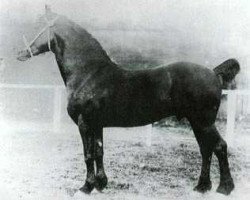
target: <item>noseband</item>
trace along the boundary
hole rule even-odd
[[[50,32],[50,28],[53,27],[55,22],[59,17],[57,15],[57,17],[50,21],[49,22],[47,18],[45,18],[47,24],[36,36],[29,44],[25,36],[24,34],[23,37],[23,41],[26,47],[26,51],[27,49],[28,51],[29,52],[31,57],[33,57],[33,54],[31,50],[31,45],[44,33],[47,29],[47,37],[48,47],[51,52]]]

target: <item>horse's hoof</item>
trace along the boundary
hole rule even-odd
[[[199,193],[204,193],[210,190],[211,190],[212,186],[211,181],[207,182],[202,182],[198,183],[198,184],[194,189],[194,191],[201,192]]]
[[[99,191],[101,191],[107,186],[108,180],[106,175],[102,175],[100,176],[96,175],[95,180],[95,188]]]
[[[232,178],[229,178],[228,180],[221,182],[216,191],[219,193],[226,195],[229,195],[234,188],[234,186],[235,188],[234,183]]]
[[[84,186],[79,189],[80,191],[86,194],[90,194],[94,188],[94,184],[92,184],[86,181],[84,185]]]

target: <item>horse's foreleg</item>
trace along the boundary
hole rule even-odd
[[[84,154],[87,171],[87,175],[86,180],[84,185],[80,190],[85,193],[88,194],[94,189],[95,181],[94,159],[94,133],[90,128],[84,121],[82,117],[82,115],[80,115],[78,119],[78,125],[79,129],[83,144],[84,150]]]
[[[225,141],[220,137],[216,145],[214,150],[215,154],[217,157],[219,162],[220,172],[220,183],[218,189],[217,187],[217,192],[227,195],[229,195],[234,188],[234,183],[230,173],[228,161],[227,154],[227,145]]]
[[[96,171],[96,175],[95,188],[100,191],[104,189],[107,184],[108,180],[106,175],[105,173],[103,161],[103,154],[104,156],[103,147],[103,129],[101,126],[99,129],[95,131],[95,153]]]

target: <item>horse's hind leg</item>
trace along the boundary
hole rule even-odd
[[[83,121],[82,116],[81,114],[78,119],[78,125],[81,137],[83,142],[84,150],[84,154],[87,171],[87,175],[86,180],[84,185],[80,190],[85,193],[88,194],[94,189],[95,181],[94,159],[94,134],[90,127]]]
[[[198,128],[194,125],[192,125],[196,138],[200,147],[201,154],[202,156],[202,166],[201,173],[198,184],[194,189],[201,192],[204,192],[210,189],[211,189],[210,173],[210,169],[212,154],[212,152],[215,152],[216,156],[218,157],[220,169],[220,184],[217,190],[217,192],[219,192],[225,194],[230,194],[234,187],[233,179],[232,179],[229,168],[227,156],[227,144],[222,138],[216,128],[215,125],[207,126],[209,127]]]
[[[198,185],[193,189],[196,191],[202,192],[203,193],[211,189],[212,185],[210,179],[210,168],[212,155],[214,146],[215,146],[216,141],[214,140],[217,140],[209,135],[211,135],[210,133],[212,132],[211,127],[199,128],[198,127],[193,125],[192,127],[196,138],[200,148],[200,150],[202,157],[202,164],[201,173],[199,178]]]
[[[227,155],[227,146],[226,142],[222,139],[220,135],[219,134],[219,139],[214,149],[214,152],[217,157],[219,162],[220,172],[220,183],[218,189],[217,187],[217,192],[227,195],[229,195],[234,188],[234,183],[230,173]]]
[[[95,131],[95,157],[96,167],[95,188],[100,191],[104,189],[106,186],[108,181],[107,177],[105,173],[103,161],[103,128],[101,127]]]

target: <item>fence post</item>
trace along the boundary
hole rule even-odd
[[[61,114],[62,100],[62,91],[61,87],[56,87],[54,90],[54,102],[53,119],[53,130],[54,132],[58,132],[60,129]]]
[[[150,125],[146,125],[146,144],[149,148],[152,144],[152,133],[153,127],[152,129],[152,124],[148,124]]]
[[[235,92],[234,91],[230,91],[228,94],[227,109],[227,127],[226,138],[227,142],[232,144],[233,142],[234,137],[235,133],[234,128],[235,130],[235,125],[236,107],[236,103],[237,97]]]

